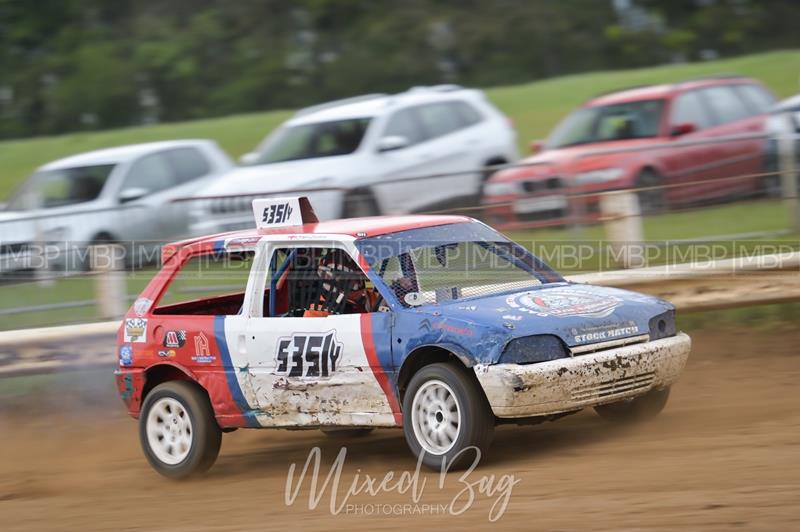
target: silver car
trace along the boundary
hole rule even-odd
[[[83,153],[46,164],[35,171],[9,198],[0,214],[0,273],[46,268],[70,271],[87,268],[88,262],[87,245],[106,242],[122,242],[128,252],[147,250],[150,261],[156,258],[159,242],[183,237],[188,234],[186,204],[171,202],[176,198],[189,196],[199,188],[208,185],[233,166],[232,161],[215,142],[208,140],[178,140],[131,145]]]

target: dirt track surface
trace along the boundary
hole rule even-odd
[[[761,333],[746,330],[696,333],[693,355],[663,414],[651,423],[623,428],[609,426],[590,411],[539,426],[499,428],[490,455],[466,480],[472,483],[485,476],[514,475],[516,479],[506,511],[497,524],[505,529],[562,530],[673,530],[680,527],[698,530],[800,530],[800,371],[800,331]],[[317,508],[309,511],[308,478],[294,504],[287,506],[283,497],[290,463],[302,465],[315,445],[322,449],[321,485],[342,445],[348,449],[338,491],[339,504],[357,473],[382,479],[388,471],[413,473],[415,465],[399,430],[382,430],[360,439],[333,441],[317,431],[240,431],[224,436],[221,457],[208,475],[197,481],[177,483],[162,479],[149,468],[140,451],[135,422],[121,415],[122,407],[109,386],[100,406],[86,409],[83,416],[69,401],[51,403],[34,417],[23,412],[6,412],[0,418],[0,529],[65,530],[116,529],[191,530],[298,529],[475,528],[489,525],[490,508],[500,494],[475,496],[476,502],[461,515],[449,515],[446,507],[463,488],[457,475],[448,476],[441,490],[438,474],[422,472],[425,484],[417,507],[410,493],[359,494],[346,501],[361,508],[331,515],[329,486]],[[439,513],[413,514],[440,504]]]

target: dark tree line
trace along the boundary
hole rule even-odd
[[[165,0],[0,0],[0,139],[196,118],[276,108],[289,108],[333,98],[367,92],[400,90],[412,85],[448,82],[482,86],[519,82],[575,72],[640,66],[675,61],[706,59],[799,45],[800,2],[794,0]]]

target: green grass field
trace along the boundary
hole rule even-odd
[[[487,93],[491,100],[513,120],[518,131],[521,149],[525,154],[529,140],[543,137],[560,118],[588,98],[601,92],[642,84],[673,82],[698,76],[723,73],[735,73],[756,78],[764,82],[781,98],[800,92],[800,51],[780,51],[719,61],[665,66],[641,69],[580,74],[513,86],[487,89]],[[253,148],[267,133],[290,115],[291,111],[273,111],[214,119],[87,133],[4,142],[0,143],[0,197],[4,197],[36,167],[54,159],[94,149],[131,143],[179,138],[211,138],[217,140],[232,156],[237,157]]]
[[[516,124],[523,154],[529,140],[543,137],[561,117],[591,96],[604,91],[636,85],[669,82],[718,73],[736,73],[760,79],[782,98],[800,91],[800,51],[783,51],[712,62],[665,66],[635,70],[581,74],[514,86],[488,89],[487,94]],[[235,158],[251,149],[273,128],[290,115],[292,111],[274,111],[207,120],[13,141],[0,143],[0,197],[4,196],[37,166],[57,158],[93,149],[130,143],[177,138],[214,138]],[[648,241],[688,239],[752,232],[779,231],[787,227],[786,214],[779,202],[761,200],[650,217],[645,220],[645,236]],[[509,236],[520,241],[564,272],[591,271],[609,266],[604,248],[600,242],[604,237],[602,225],[577,229],[572,228],[513,232]],[[75,277],[57,281],[49,285],[30,283],[0,286],[0,310],[23,306],[91,299],[94,292],[92,278]],[[89,321],[98,318],[93,305],[79,308],[4,315],[0,321],[0,329],[7,329]],[[778,240],[759,239],[741,243],[718,243],[720,253],[734,253],[733,248],[746,252],[768,246],[789,246],[793,249],[800,248],[799,235],[784,235]],[[567,261],[559,263],[560,246],[565,243],[582,243],[593,250],[591,258],[574,265]],[[128,292],[135,296],[150,278],[151,271],[145,270],[128,275]],[[650,264],[659,264],[669,259],[665,254],[650,259]]]

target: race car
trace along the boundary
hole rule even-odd
[[[410,449],[427,467],[452,469],[471,464],[477,451],[487,453],[497,423],[526,424],[555,419],[592,406],[603,417],[620,423],[655,416],[665,407],[671,385],[678,379],[690,351],[690,337],[676,330],[674,306],[664,301],[632,292],[568,282],[534,255],[481,222],[464,216],[424,216],[376,217],[318,222],[306,197],[256,199],[252,204],[257,228],[173,243],[162,248],[162,267],[131,307],[118,330],[117,386],[130,414],[139,420],[140,440],[149,463],[163,476],[182,479],[208,470],[219,453],[222,433],[241,428],[318,428],[329,435],[358,436],[378,427],[402,427]]]

